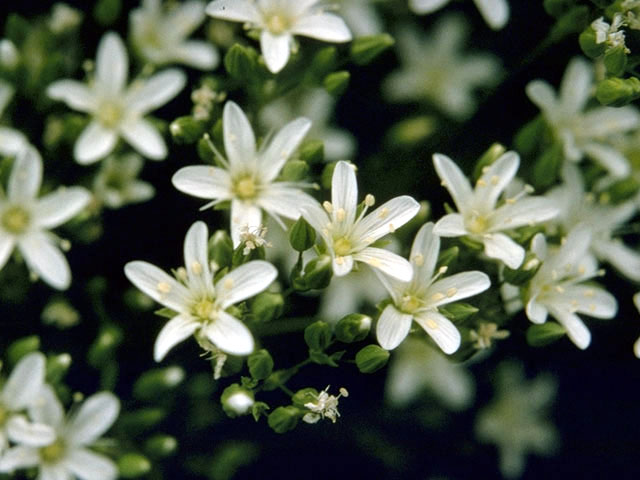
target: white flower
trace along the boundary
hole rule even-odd
[[[350,41],[352,37],[348,27],[340,17],[334,14],[326,12],[326,6],[318,0],[215,0],[207,6],[206,12],[213,17],[233,21],[244,22],[261,31],[260,36],[261,50],[267,66],[272,73],[276,73],[283,69],[289,60],[290,54],[294,48],[294,35],[300,35],[324,41],[340,43]]]
[[[625,36],[624,32],[618,29],[626,24],[622,13],[616,13],[614,16],[611,24],[604,21],[604,17],[600,17],[591,23],[591,27],[594,31],[596,35],[596,44],[606,43],[607,46],[613,48],[620,46],[624,48],[625,53],[630,53],[630,51],[625,44]]]
[[[143,159],[135,153],[129,153],[118,157],[112,155],[106,158],[95,177],[93,183],[93,190],[96,198],[106,206],[114,209],[119,208],[127,204],[147,201],[155,195],[155,188],[150,184],[137,178],[143,166]]]
[[[459,347],[461,339],[460,334],[454,324],[438,311],[438,307],[481,293],[490,287],[490,281],[487,275],[479,271],[461,272],[441,280],[442,275],[448,269],[444,266],[435,272],[440,246],[440,238],[433,234],[433,223],[424,224],[416,235],[410,255],[410,260],[413,271],[413,276],[410,282],[401,282],[381,275],[380,279],[391,295],[393,302],[385,307],[377,323],[376,333],[378,341],[382,347],[388,350],[395,349],[408,335],[414,319],[445,353],[450,354],[456,351]]]
[[[356,37],[372,35],[378,34],[383,32],[382,20],[375,7],[375,0],[339,0],[340,14],[344,19],[350,29]]]
[[[321,391],[318,395],[314,395],[314,400],[310,402],[305,403],[304,407],[311,410],[304,415],[302,420],[307,423],[312,424],[316,423],[321,419],[327,418],[331,420],[332,423],[335,423],[340,415],[338,411],[339,398],[344,397],[348,397],[348,391],[344,388],[340,388],[338,396],[330,395],[328,393],[329,386],[327,386],[325,390]]]
[[[167,147],[162,137],[150,121],[143,118],[147,113],[162,106],[177,95],[185,85],[186,77],[180,70],[170,69],[158,73],[147,79],[135,81],[127,88],[129,64],[126,48],[121,39],[116,33],[110,32],[103,36],[98,46],[95,77],[88,85],[72,79],[58,80],[47,87],[47,94],[51,99],[63,101],[72,109],[92,114],[93,119],[80,135],[74,146],[74,157],[79,164],[90,164],[108,155],[115,147],[120,136],[142,155],[153,160],[160,160],[167,156]]]
[[[640,337],[639,337],[634,344],[634,353],[637,358],[640,358]],[[635,306],[640,312],[640,292],[634,295],[633,300]]]
[[[36,441],[34,446],[48,444],[55,438],[46,425],[29,423],[20,413],[32,405],[43,385],[45,373],[46,360],[43,354],[39,352],[34,352],[23,357],[16,365],[0,392],[0,456],[7,447],[9,439],[14,442],[20,442],[35,437]]]
[[[550,313],[565,329],[572,342],[581,349],[587,348],[591,340],[591,334],[577,313],[582,313],[593,317],[605,319],[614,317],[617,311],[617,303],[615,298],[602,288],[583,283],[601,274],[598,269],[596,260],[588,252],[591,241],[591,231],[584,225],[579,225],[570,232],[561,246],[554,251],[548,251],[544,235],[538,233],[532,240],[532,251],[543,263],[528,285],[526,296],[526,315],[533,323],[540,324],[545,322]]]
[[[530,452],[540,455],[549,455],[555,452],[559,442],[558,435],[555,427],[549,420],[548,412],[556,393],[556,383],[551,375],[543,374],[530,381],[525,381],[521,365],[513,363],[501,363],[497,370],[497,383],[496,394],[492,403],[480,410],[476,419],[475,429],[476,435],[481,442],[495,444],[498,448],[500,456],[500,470],[506,478],[515,478],[521,475],[525,468],[526,455]]]
[[[488,257],[498,259],[513,269],[518,268],[524,259],[526,250],[502,232],[509,231],[519,227],[546,221],[557,215],[558,210],[549,199],[541,197],[531,197],[519,195],[506,199],[500,206],[496,205],[501,194],[514,178],[518,169],[520,160],[517,153],[511,151],[505,153],[492,164],[484,169],[473,191],[468,180],[456,164],[449,158],[441,154],[434,154],[433,159],[436,170],[444,185],[451,194],[459,213],[447,214],[435,224],[434,233],[440,236],[449,237],[468,236],[484,245],[484,252]],[[526,188],[522,193],[527,193]]]
[[[341,161],[336,164],[332,178],[332,202],[325,201],[322,207],[316,201],[303,208],[303,215],[307,222],[320,233],[332,258],[333,271],[336,276],[343,276],[352,271],[355,262],[362,262],[400,280],[409,281],[412,275],[412,267],[405,259],[386,250],[369,246],[377,240],[399,228],[410,220],[418,213],[420,206],[414,199],[408,196],[400,196],[388,201],[366,216],[367,210],[376,202],[371,194],[366,196],[364,203],[358,216],[358,189],[354,167],[345,161]]]
[[[130,30],[133,43],[144,59],[156,65],[171,63],[180,63],[203,70],[212,70],[219,64],[219,55],[217,50],[211,43],[201,40],[186,40],[206,19],[205,1],[191,0],[178,4],[174,4],[168,9],[163,8],[162,0],[143,0],[141,7],[133,10],[130,15]]]
[[[63,290],[69,287],[71,279],[71,272],[64,256],[56,245],[56,237],[47,231],[64,223],[73,217],[87,205],[91,198],[89,192],[81,187],[73,187],[61,188],[38,199],[37,195],[42,181],[42,161],[38,152],[32,147],[27,147],[15,160],[9,178],[6,198],[0,198],[0,269],[5,265],[15,246],[19,249],[29,269],[54,288]]]
[[[201,198],[215,200],[202,208],[231,200],[231,234],[235,247],[240,243],[240,233],[244,227],[255,232],[263,223],[261,209],[266,211],[283,225],[280,216],[294,220],[300,217],[302,205],[313,203],[312,198],[299,189],[310,185],[299,182],[277,182],[276,178],[289,158],[298,147],[311,126],[309,120],[300,117],[286,125],[258,150],[252,127],[242,110],[233,102],[229,101],[225,105],[223,113],[223,131],[224,143],[227,159],[218,154],[218,158],[225,168],[209,166],[190,166],[182,168],[173,176],[172,181],[175,187],[182,192]]]
[[[11,156],[16,155],[27,147],[28,141],[22,133],[15,129],[3,126],[0,126],[0,155]],[[0,118],[2,118],[5,109],[11,100],[14,94],[14,89],[12,85],[0,79]]]
[[[93,452],[89,447],[114,424],[120,410],[119,399],[109,392],[100,392],[86,399],[75,414],[65,418],[63,408],[50,386],[45,385],[35,397],[34,405],[29,409],[29,414],[35,421],[49,426],[55,433],[55,438],[44,445],[35,446],[33,442],[42,439],[37,435],[8,450],[0,460],[0,472],[10,472],[19,469],[39,467],[39,480],[68,479],[74,477],[84,480],[115,480],[119,474],[116,464],[104,455]]]
[[[14,70],[18,65],[21,59],[20,57],[20,53],[13,42],[10,40],[3,37],[0,41],[0,65],[8,70]]]
[[[64,3],[55,3],[52,8],[51,16],[48,23],[49,27],[53,33],[60,34],[74,30],[82,22],[83,16],[82,12]]]
[[[640,30],[640,1],[636,0],[624,0],[619,7],[625,14],[625,19],[630,29]]]
[[[598,163],[616,177],[623,178],[631,172],[628,160],[611,145],[612,136],[629,132],[640,126],[640,115],[637,109],[631,106],[617,108],[609,107],[596,107],[583,112],[593,92],[593,73],[591,65],[581,58],[575,57],[569,64],[564,74],[558,96],[547,82],[540,80],[534,80],[527,85],[526,92],[528,96],[541,110],[545,120],[558,142],[562,145],[565,159],[578,163],[585,155]]]
[[[585,193],[584,184],[578,169],[573,164],[564,164],[562,175],[564,182],[550,191],[546,196],[561,209],[556,221],[562,226],[566,233],[579,224],[587,226],[592,233],[590,250],[599,259],[608,262],[628,278],[634,281],[640,281],[640,254],[627,246],[615,235],[619,228],[634,216],[638,209],[637,199],[632,199],[617,205],[611,205],[596,201],[594,193]]]
[[[170,349],[193,334],[203,343],[209,342],[224,352],[234,355],[247,355],[254,350],[254,342],[252,334],[244,324],[225,310],[232,305],[255,295],[266,289],[277,276],[277,271],[273,265],[264,261],[251,261],[233,270],[214,283],[214,275],[208,257],[208,230],[204,222],[198,221],[193,224],[186,235],[184,245],[185,268],[178,270],[179,281],[153,265],[142,261],[129,262],[125,266],[125,274],[134,285],[156,301],[177,313],[163,328],[155,341],[154,356],[155,361],[161,361]]]
[[[509,17],[509,6],[506,0],[474,0],[477,7],[487,24],[494,30],[498,30],[504,27],[508,21]],[[450,0],[409,0],[409,7],[414,13],[421,14],[430,14],[448,4]]]
[[[499,60],[490,54],[461,54],[466,36],[466,25],[460,16],[448,16],[439,21],[435,26],[432,34],[426,38],[414,29],[406,27],[397,32],[398,52],[403,68],[389,75],[383,86],[385,95],[393,101],[405,101],[422,100],[432,104],[454,119],[463,120],[469,117],[477,108],[473,93],[476,88],[496,85],[500,79],[501,70]]]

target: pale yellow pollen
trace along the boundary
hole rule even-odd
[[[332,204],[328,201],[324,201],[322,205],[326,212],[330,214],[333,212],[333,208]]]
[[[448,266],[441,266],[438,271],[438,273],[443,274],[447,272],[448,268]]]
[[[433,301],[439,301],[445,298],[445,295],[442,293],[438,292],[434,294],[433,293],[432,297],[431,297]]]
[[[487,185],[486,181],[484,179],[480,178],[476,183],[476,186],[481,187],[483,187]]]
[[[337,265],[343,265],[344,263],[344,257],[340,256],[337,256],[335,260]]]
[[[441,180],[440,184],[442,185],[440,186],[447,188],[447,183],[443,180]]]
[[[488,172],[490,167],[488,166],[483,166],[481,170],[483,174]]]
[[[515,204],[517,200],[518,199],[512,198],[507,198],[506,201],[507,204]]]
[[[365,197],[365,198],[364,202],[367,207],[370,207],[374,205],[375,203],[375,197],[371,194],[367,194]]]
[[[231,142],[233,142],[237,141],[237,136],[235,134],[231,133],[228,136],[228,137]]]
[[[588,298],[590,298],[594,296],[595,294],[594,290],[590,289],[589,289],[585,291],[583,295]]]
[[[375,258],[372,258],[368,260],[369,265],[370,265],[374,267],[379,267],[381,266],[381,262],[379,259]]]
[[[345,256],[349,254],[351,250],[352,246],[350,240],[345,237],[340,237],[334,241],[333,247],[336,255],[341,256]]]
[[[177,278],[183,281],[186,281],[188,276],[187,277],[187,272],[185,268],[183,267],[179,267],[176,272]]]
[[[596,305],[592,303],[588,305],[590,306],[588,307],[591,312],[594,312],[596,309]]]
[[[578,272],[581,276],[582,275],[586,272],[586,268],[582,265],[580,267],[579,265]]]
[[[564,293],[565,291],[566,290],[562,287],[558,285],[558,286],[555,287],[555,288],[558,293]]]
[[[336,215],[337,221],[341,222],[345,220],[346,216],[346,212],[343,208],[339,208],[336,213]]]
[[[202,266],[199,262],[195,261],[191,263],[191,268],[194,274],[198,275],[202,274],[203,270]]]
[[[379,218],[383,219],[387,217],[389,213],[389,212],[388,208],[384,207],[379,211],[378,216]]]
[[[169,283],[165,282],[159,282],[157,285],[157,290],[162,294],[166,294],[170,292],[171,290],[171,286]]]
[[[389,225],[389,231],[390,233],[394,233],[395,232],[395,228],[393,224],[391,222]]]
[[[491,177],[490,181],[493,186],[497,185],[500,179],[500,177],[495,175]]]
[[[427,327],[431,329],[436,330],[440,327],[438,325],[434,320],[430,319],[427,319],[426,322],[425,321]]]
[[[448,289],[446,293],[447,297],[451,297],[455,295],[457,292],[457,288],[453,287],[452,287]]]
[[[415,256],[413,260],[416,265],[419,266],[423,266],[424,264],[424,256],[421,254],[419,254]]]
[[[229,278],[228,278],[224,281],[223,285],[225,289],[229,290],[233,288],[234,284],[234,283],[233,279]]]

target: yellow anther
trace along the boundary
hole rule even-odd
[[[448,289],[446,293],[447,297],[451,297],[455,295],[457,292],[457,288],[453,287],[452,287]]]
[[[438,292],[434,294],[433,293],[432,297],[431,297],[433,301],[439,301],[445,298],[445,295],[442,293]]]
[[[192,261],[191,268],[192,270],[195,275],[199,275],[202,274],[203,270],[202,266],[199,262],[195,261],[193,263]]]
[[[381,262],[379,259],[375,258],[372,258],[368,260],[369,265],[370,265],[374,267],[379,267],[381,266]]]
[[[490,180],[492,185],[497,185],[500,179],[500,177],[496,175],[493,175]]]
[[[427,319],[426,322],[425,321],[427,327],[433,330],[435,330],[439,328],[438,324],[433,320],[431,319]]]
[[[590,289],[589,289],[585,291],[584,294],[585,297],[590,298],[594,296],[595,294],[594,290]]]
[[[365,198],[364,202],[367,207],[370,207],[374,205],[375,203],[375,197],[371,194],[367,194],[365,197]]]
[[[157,289],[160,293],[165,294],[169,293],[171,290],[171,286],[169,283],[165,282],[159,282],[157,285]]]
[[[332,204],[328,201],[324,201],[322,205],[326,212],[330,214],[333,212],[333,208]]]
[[[564,293],[565,291],[565,290],[561,285],[560,287],[559,285],[555,287],[556,291],[559,293]]]
[[[387,217],[389,213],[389,212],[388,208],[384,207],[379,211],[378,216],[379,218],[383,219]]]
[[[483,187],[487,185],[485,180],[481,178],[476,182],[476,186]]]
[[[343,208],[339,208],[336,213],[336,217],[337,221],[341,222],[345,220],[346,216],[346,212]]]
[[[448,268],[448,266],[441,266],[438,271],[438,273],[443,274],[447,272]]]
[[[417,254],[413,259],[414,263],[418,266],[423,266],[424,264],[424,256],[421,254]]]
[[[344,263],[344,257],[340,256],[339,256],[335,258],[336,264],[341,265],[345,264]]]
[[[233,279],[229,278],[228,278],[224,281],[223,285],[225,289],[229,290],[233,288],[234,284],[234,283]]]

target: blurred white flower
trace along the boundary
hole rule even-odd
[[[80,25],[83,19],[83,15],[81,11],[72,7],[65,3],[60,2],[53,5],[50,19],[49,20],[49,27],[53,33],[60,34],[73,30]]]
[[[86,399],[74,415],[65,418],[63,407],[50,386],[45,385],[34,398],[35,402],[29,409],[29,414],[35,421],[48,426],[55,432],[54,438],[43,445],[33,445],[44,438],[36,434],[8,450],[0,460],[0,471],[10,473],[18,469],[38,467],[40,480],[67,479],[76,477],[82,480],[115,480],[118,476],[118,468],[112,460],[101,454],[96,453],[89,448],[93,444],[110,428],[117,418],[120,410],[120,401],[110,392],[100,392]]]
[[[26,137],[19,130],[4,126],[0,126],[0,155],[13,156],[26,148],[29,143]],[[0,120],[3,116],[3,113],[12,98],[14,94],[14,87],[10,84],[0,79]]]
[[[607,46],[613,48],[620,46],[624,48],[625,53],[630,53],[630,51],[625,44],[625,33],[619,29],[625,24],[624,16],[620,13],[616,13],[613,17],[612,23],[610,24],[604,20],[604,17],[600,17],[591,23],[591,28],[595,31],[596,37],[596,44],[606,43]]]
[[[527,454],[550,455],[556,451],[559,441],[557,430],[549,420],[548,411],[552,404],[556,393],[556,381],[548,374],[542,374],[530,381],[525,380],[521,364],[503,362],[497,369],[496,393],[492,402],[480,410],[476,419],[475,430],[477,438],[482,442],[495,444],[499,451],[501,473],[508,478],[516,478],[524,472]]]
[[[90,164],[107,156],[115,147],[120,136],[143,156],[155,160],[161,160],[167,156],[167,147],[162,137],[153,124],[144,118],[146,114],[162,106],[175,97],[185,85],[186,77],[182,71],[175,69],[168,69],[160,72],[147,79],[135,81],[127,87],[129,61],[126,48],[118,34],[110,32],[103,36],[98,46],[95,77],[87,85],[76,80],[66,79],[56,81],[47,87],[47,94],[51,99],[63,101],[72,109],[91,114],[93,119],[80,135],[74,146],[74,157],[79,164]]]
[[[509,19],[509,5],[506,0],[474,0],[477,7],[487,24],[494,30],[499,30],[505,26]],[[409,0],[409,6],[412,11],[417,14],[430,14],[448,4],[450,0]]]
[[[344,19],[350,29],[356,37],[372,35],[378,34],[382,32],[383,28],[381,16],[377,12],[375,4],[389,0],[339,0],[339,13]]]
[[[210,264],[208,254],[208,228],[203,222],[198,221],[191,226],[185,237],[184,248],[185,267],[177,272],[177,280],[155,266],[143,261],[135,261],[125,264],[125,275],[138,288],[156,301],[177,313],[165,326],[159,334],[154,346],[154,360],[161,361],[172,347],[194,334],[201,343],[209,342],[224,352],[233,355],[248,355],[254,350],[254,340],[250,331],[240,320],[225,311],[231,306],[255,295],[266,289],[277,278],[277,270],[270,263],[258,260],[249,262],[233,270],[214,283],[214,270]]]
[[[640,115],[635,107],[629,106],[616,108],[600,106],[586,109],[587,103],[593,94],[593,70],[591,64],[576,56],[567,67],[557,96],[550,84],[542,80],[534,80],[527,85],[526,92],[531,101],[539,107],[545,120],[557,141],[562,145],[565,159],[574,162],[579,162],[586,156],[598,163],[612,175],[618,178],[626,177],[630,172],[629,162],[611,143],[614,135],[627,133],[637,129],[640,124]]]
[[[93,191],[96,199],[109,208],[116,209],[131,203],[145,202],[155,195],[155,188],[149,183],[139,180],[138,176],[144,164],[143,158],[133,152],[120,156],[111,155],[102,162],[100,169],[94,178],[93,185]]]
[[[516,228],[546,221],[557,215],[558,209],[549,199],[538,196],[531,197],[526,195],[530,191],[526,188],[520,194],[506,199],[500,206],[496,205],[501,195],[514,178],[518,169],[520,161],[518,154],[512,151],[505,153],[484,170],[473,191],[469,181],[455,163],[448,157],[437,153],[433,155],[434,166],[445,187],[450,193],[459,212],[445,215],[435,224],[434,233],[440,236],[449,237],[468,236],[484,245],[484,252],[488,257],[498,259],[510,268],[515,269],[521,265],[525,255],[525,249],[504,233]]]
[[[0,41],[0,65],[8,70],[12,70],[16,68],[20,61],[20,54],[14,43],[10,40],[3,37]]]
[[[56,244],[59,240],[48,230],[66,222],[82,210],[89,202],[91,198],[90,193],[83,187],[69,187],[61,188],[38,199],[37,195],[42,181],[42,159],[34,147],[28,147],[20,153],[14,162],[9,178],[6,197],[0,199],[0,270],[6,263],[16,245],[30,270],[54,288],[62,290],[69,287],[71,280],[71,274],[68,263]]]
[[[209,41],[187,39],[206,19],[205,8],[205,1],[189,0],[183,3],[173,3],[166,7],[161,0],[142,0],[142,6],[132,11],[130,15],[130,30],[133,45],[145,60],[155,65],[161,65],[171,63],[180,63],[203,70],[213,70],[218,64],[220,59],[218,51]]]
[[[634,353],[637,358],[640,358],[640,337],[639,337],[634,344]],[[633,298],[634,304],[640,313],[640,292],[635,294]]]
[[[294,35],[304,36],[328,42],[343,43],[351,40],[351,33],[342,18],[332,13],[327,13],[327,5],[319,0],[214,0],[207,6],[206,13],[216,18],[232,21],[243,22],[260,31],[260,40],[262,53],[268,69],[273,73],[277,73],[283,69],[289,60],[291,51],[295,50]]]
[[[344,388],[340,388],[338,396],[328,394],[329,385],[327,388],[316,395],[313,401],[305,403],[304,407],[310,411],[304,415],[302,420],[307,423],[312,424],[317,423],[319,420],[327,418],[334,424],[340,416],[338,409],[339,399],[342,397],[348,397],[348,391]]]
[[[487,53],[463,55],[461,51],[465,45],[466,33],[466,26],[462,18],[455,16],[448,16],[438,22],[430,36],[423,36],[417,30],[407,27],[400,30],[397,35],[399,57],[403,68],[390,74],[383,85],[385,96],[391,100],[397,102],[418,100],[430,103],[447,115],[457,120],[465,120],[477,109],[473,91],[479,88],[495,86],[500,81],[501,71],[499,59]]]

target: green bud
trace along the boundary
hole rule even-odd
[[[185,372],[181,367],[175,366],[153,369],[144,372],[136,381],[133,387],[133,395],[136,399],[144,401],[151,401],[164,395],[182,383],[185,377]]]
[[[441,267],[439,268],[446,267],[451,267],[457,259],[459,254],[459,246],[454,246],[440,252],[437,263]]]
[[[206,138],[203,136],[198,139],[196,149],[199,157],[205,164],[210,164],[214,163],[215,159],[215,154],[211,147],[209,143],[210,139]]]
[[[254,395],[252,391],[244,388],[237,384],[232,384],[224,390],[221,396],[221,401],[222,407],[226,414],[231,418],[251,413],[251,408],[254,403]]]
[[[63,379],[71,365],[72,361],[72,357],[67,353],[62,353],[64,354],[52,355],[47,358],[45,378],[48,383],[53,384],[57,384]]]
[[[19,360],[28,354],[40,350],[40,338],[35,335],[32,336],[24,337],[14,341],[10,345],[7,350],[7,359],[9,364],[13,365],[17,364]]]
[[[316,236],[315,229],[301,216],[293,225],[289,234],[289,240],[292,247],[298,252],[302,252],[311,248],[315,244]]]
[[[177,451],[178,443],[174,436],[163,434],[157,434],[146,440],[144,445],[144,449],[147,454],[153,458],[164,458],[172,455]]]
[[[533,172],[533,183],[536,188],[547,188],[554,184],[559,176],[560,168],[564,160],[563,146],[559,143],[554,143],[551,147],[546,150],[537,160],[534,165]]]
[[[118,458],[118,467],[119,473],[122,478],[138,478],[148,473],[151,469],[151,463],[147,458],[140,454],[134,453],[127,453]]]
[[[581,48],[585,55],[592,59],[595,59],[601,56],[605,51],[606,47],[605,43],[596,43],[596,34],[594,30],[589,26],[580,34],[579,39],[579,43]]]
[[[120,417],[119,422],[123,429],[135,434],[136,434],[154,427],[166,418],[167,413],[164,409],[155,407],[149,407],[122,413]]]
[[[318,391],[313,388],[309,387],[298,390],[293,396],[292,401],[293,405],[297,407],[302,409],[306,408],[305,404],[309,403],[313,403],[317,402],[318,395]]]
[[[337,162],[332,162],[325,165],[321,175],[321,185],[323,189],[327,190],[331,189],[333,173],[335,169]]]
[[[421,143],[431,136],[436,131],[436,118],[425,115],[420,116],[402,120],[394,124],[385,135],[385,142],[390,148],[398,145],[409,147]]]
[[[114,325],[107,325],[102,327],[95,340],[89,348],[87,355],[88,363],[95,368],[100,368],[104,363],[113,358],[115,350],[121,343],[123,337],[122,330],[118,327]],[[174,312],[172,316],[176,315]]]
[[[388,362],[390,355],[388,351],[376,345],[371,344],[366,346],[357,353],[355,358],[358,369],[363,373],[372,373],[384,367]]]
[[[264,349],[262,349],[255,352],[248,357],[247,362],[250,374],[254,379],[259,380],[265,379],[271,375],[274,366],[274,362],[269,352]]]
[[[338,340],[344,343],[351,343],[363,340],[369,333],[372,323],[372,318],[364,314],[352,313],[339,320],[335,327],[334,332],[335,335]]]
[[[309,166],[305,161],[301,160],[289,160],[285,165],[282,170],[281,175],[282,180],[292,182],[299,181],[307,177],[309,170]]]
[[[492,164],[501,156],[506,152],[506,148],[502,144],[498,143],[493,143],[483,154],[478,160],[474,169],[473,178],[477,180],[482,174],[485,167],[488,167]]]
[[[300,410],[294,406],[287,406],[285,407],[277,407],[268,417],[268,425],[277,433],[284,433],[293,430],[296,426],[302,414]]]
[[[540,145],[540,140],[544,133],[545,127],[544,119],[542,115],[538,115],[532,120],[523,126],[518,132],[514,140],[515,148],[521,155],[531,156],[536,152]]]
[[[221,268],[230,266],[232,263],[233,250],[233,245],[230,235],[224,230],[217,230],[209,240],[209,258]]]
[[[324,145],[322,141],[318,140],[306,140],[299,149],[299,155],[300,159],[308,164],[313,164],[322,163],[324,160]]]
[[[240,45],[236,43],[228,50],[224,58],[224,65],[227,71],[232,78],[245,82],[249,81],[255,76],[258,65],[258,54],[253,48]]]
[[[602,195],[606,195],[611,203],[616,204],[629,200],[637,194],[640,189],[640,183],[634,177],[628,177],[628,178],[619,180],[613,183]]]
[[[199,140],[203,134],[206,126],[204,122],[199,121],[189,115],[179,117],[173,121],[171,123],[169,127],[170,132],[175,143],[180,144],[192,144]]]
[[[596,88],[596,97],[601,104],[613,106],[623,106],[640,97],[640,80],[634,76],[626,79],[618,78],[610,78],[600,81]]]
[[[395,42],[394,38],[387,33],[375,35],[359,37],[354,40],[351,46],[351,59],[358,65],[365,65],[371,62],[382,53],[393,46],[394,46]]]
[[[62,296],[57,296],[47,303],[41,314],[42,321],[46,324],[53,325],[60,329],[68,328],[78,324],[80,320],[80,316],[77,310]]]
[[[553,322],[547,322],[543,324],[536,324],[531,326],[527,329],[526,336],[527,343],[531,346],[535,347],[539,347],[547,345],[556,341],[566,334],[564,327],[557,323]]]
[[[253,417],[256,422],[260,419],[260,417],[267,414],[266,412],[268,411],[270,407],[264,402],[255,402],[252,407],[251,409],[251,413]]]
[[[122,6],[122,0],[99,0],[94,4],[93,16],[100,26],[110,26],[117,20],[120,14]]]
[[[323,321],[316,321],[304,329],[304,339],[310,349],[316,351],[323,351],[330,345],[332,334],[330,325]]]
[[[282,294],[271,292],[262,292],[251,301],[251,311],[256,321],[264,322],[268,322],[281,316],[284,309],[284,300]]]
[[[479,311],[480,310],[476,307],[467,303],[461,302],[455,302],[457,303],[449,304],[438,307],[438,310],[448,318],[455,322],[462,322],[464,321]]]
[[[621,76],[625,71],[627,64],[627,54],[624,46],[620,45],[612,48],[607,49],[604,56],[604,64],[606,68],[608,73],[613,76]]]
[[[515,270],[505,266],[503,273],[506,282],[517,286],[523,286],[536,274],[541,265],[541,261],[533,253],[528,253],[519,269],[515,269]]]
[[[308,262],[305,266],[302,277],[296,278],[294,280],[294,287],[299,291],[304,291],[312,289],[322,289],[327,287],[331,280],[333,273],[331,256],[327,255],[321,255]]]
[[[316,53],[311,63],[310,68],[311,73],[319,78],[324,77],[336,67],[338,57],[336,48],[332,46],[328,46],[323,48]]]
[[[323,85],[327,92],[335,96],[341,96],[346,90],[349,84],[350,78],[350,73],[347,71],[337,71],[339,72],[334,72],[328,75],[324,78]]]

